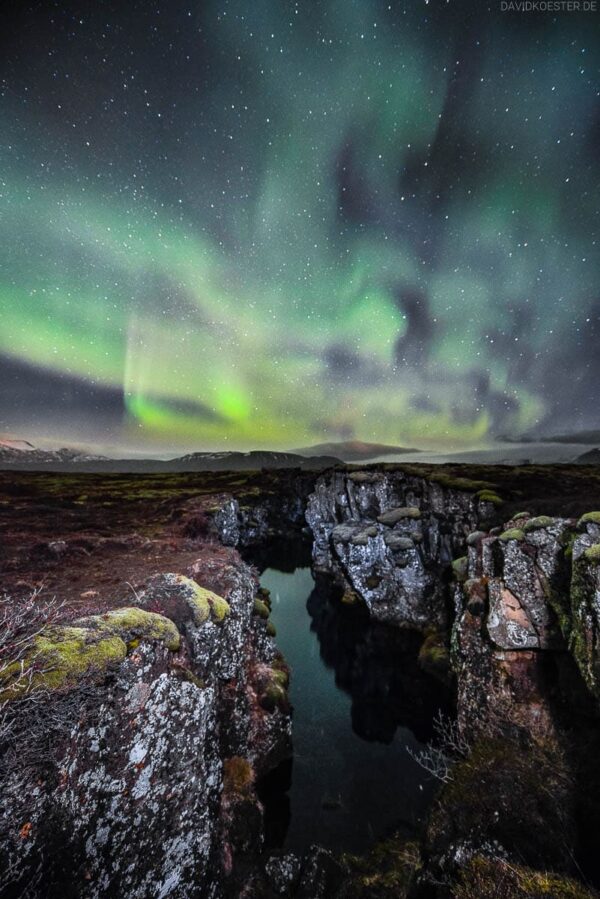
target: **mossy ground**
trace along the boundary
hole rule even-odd
[[[573,784],[564,754],[554,741],[507,735],[478,740],[468,757],[454,765],[451,781],[444,786],[434,806],[429,823],[427,839],[429,852],[434,855],[443,854],[452,844],[468,835],[481,843],[498,844],[513,857],[521,858],[525,864],[541,868],[570,865],[575,839],[572,802]]]
[[[422,864],[419,844],[401,835],[396,835],[375,845],[369,853],[363,856],[345,855],[342,860],[349,873],[347,880],[344,884],[343,895],[346,899],[403,899],[409,895],[409,891]]]
[[[498,859],[493,859],[477,856],[468,861],[460,873],[459,880],[451,892],[452,899],[597,899],[597,893],[590,891],[580,883],[562,875],[549,872],[538,871]]]
[[[258,501],[288,495],[298,477],[309,488],[318,473],[279,471],[253,472],[207,472],[140,474],[101,474],[0,471],[0,571],[4,590],[17,596],[43,582],[47,591],[74,605],[90,605],[84,596],[92,591],[96,594],[95,610],[131,604],[135,591],[142,591],[148,575],[160,571],[187,570],[198,556],[198,547],[223,496],[228,494],[251,507]],[[486,489],[505,501],[500,513],[505,521],[524,507],[534,516],[553,515],[577,518],[600,506],[600,466],[529,466],[441,465],[389,463],[381,465],[361,466],[360,470],[369,480],[382,471],[423,477],[444,486],[474,494]],[[69,555],[59,561],[43,551],[44,544],[57,540],[69,541]],[[184,527],[190,509],[195,510],[194,526]]]

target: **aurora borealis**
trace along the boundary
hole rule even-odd
[[[0,429],[28,437],[47,434],[137,447],[282,448],[348,438],[444,448],[485,444],[499,434],[600,427],[596,396],[600,369],[600,302],[598,282],[598,206],[600,13],[501,13],[499,3],[251,0],[142,3],[23,3],[3,32],[0,114]]]

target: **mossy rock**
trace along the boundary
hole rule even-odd
[[[483,538],[487,537],[487,532],[478,530],[477,531],[470,533],[467,538],[466,542],[468,546],[476,546]]]
[[[595,643],[590,625],[591,614],[590,609],[595,597],[595,570],[591,569],[586,554],[592,549],[600,548],[600,544],[596,547],[592,547],[584,552],[580,558],[573,561],[570,589],[569,647],[586,684],[592,693],[598,697],[598,663],[596,658]]]
[[[361,600],[359,596],[355,591],[350,588],[346,588],[343,593],[340,600],[342,604],[349,606],[353,606],[359,604]]]
[[[289,704],[287,690],[289,683],[289,670],[279,667],[273,667],[269,669],[267,678],[263,681],[260,694],[260,705],[267,711],[272,712],[278,709],[285,712],[289,709]]]
[[[446,643],[445,635],[438,631],[432,630],[427,633],[419,651],[418,658],[419,666],[425,671],[440,680],[444,683],[448,683],[451,679],[451,662],[449,649]]]
[[[193,580],[182,575],[178,575],[176,579],[177,583],[188,588],[185,599],[192,612],[195,625],[200,626],[209,620],[221,625],[230,613],[229,603],[221,596],[199,585]]]
[[[25,668],[33,668],[33,675],[26,685],[20,685],[14,682],[20,671],[20,665],[16,663],[8,668],[1,679],[6,688],[0,694],[3,698],[19,698],[23,693],[43,689],[53,690],[72,689],[85,679],[96,681],[110,669],[124,661],[128,651],[135,648],[143,641],[160,641],[172,652],[178,651],[181,641],[180,633],[173,621],[159,614],[134,607],[127,607],[80,619],[71,626],[55,626],[47,629],[35,637],[31,653],[24,660]]]
[[[76,626],[57,626],[48,629],[34,639],[31,653],[23,659],[25,668],[33,671],[32,677],[24,683],[17,680],[21,670],[20,662],[10,665],[0,679],[0,702],[21,698],[24,694],[40,690],[58,691],[72,689],[85,680],[97,681],[111,668],[120,665],[128,655],[126,641],[116,633]]]
[[[465,582],[468,576],[468,558],[464,556],[457,559],[452,562],[452,570],[455,577],[459,582]]]
[[[512,517],[513,520],[525,519],[529,519],[531,517],[530,513],[526,511],[515,513]]]
[[[586,513],[578,520],[577,525],[578,529],[584,527],[589,523],[600,525],[600,511],[592,511],[587,513]]]
[[[476,498],[481,502],[485,502],[493,504],[495,506],[501,506],[504,502],[498,494],[491,490],[484,489],[479,491],[475,494]]]
[[[528,519],[523,526],[523,531],[526,533],[536,530],[545,529],[554,525],[555,523],[555,518],[543,515]]]
[[[594,899],[598,895],[590,891],[580,883],[563,875],[550,872],[536,870],[495,858],[476,856],[468,860],[460,871],[457,884],[452,891],[453,899],[547,899]]]
[[[600,543],[595,544],[584,551],[583,556],[587,562],[591,563],[595,565],[600,565]]]
[[[268,605],[262,600],[258,598],[255,598],[253,604],[253,613],[261,618],[265,620],[269,618],[270,611]]]
[[[416,520],[420,519],[422,514],[420,508],[413,506],[408,506],[404,507],[400,507],[385,512],[379,515],[377,519],[379,523],[390,527],[404,519],[409,519]]]
[[[271,620],[270,619],[267,623],[266,628],[266,632],[268,636],[273,638],[277,636],[277,631],[275,626]]]
[[[101,615],[93,615],[80,620],[78,624],[82,626],[116,635],[122,638],[129,648],[143,640],[155,640],[163,642],[169,650],[175,651],[179,649],[181,640],[179,632],[174,622],[160,614],[133,607],[128,607],[113,610]]]
[[[499,535],[499,540],[503,542],[516,541],[520,542],[524,540],[525,535],[523,530],[516,528],[511,528],[506,530]]]

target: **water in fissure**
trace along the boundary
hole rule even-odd
[[[314,582],[309,568],[299,568],[288,574],[269,567],[261,576],[261,584],[271,591],[272,620],[277,630],[277,643],[291,669],[290,697],[293,708],[294,755],[285,825],[281,830],[281,844],[289,850],[302,851],[314,842],[333,850],[362,851],[397,828],[411,831],[417,828],[431,801],[433,783],[415,757],[432,735],[432,722],[443,701],[443,687],[419,669],[417,657],[420,638],[414,634],[371,623],[364,610],[345,607]]]

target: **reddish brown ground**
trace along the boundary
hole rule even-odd
[[[152,575],[162,572],[186,573],[197,559],[224,552],[220,546],[206,537],[211,512],[225,493],[237,497],[241,505],[249,505],[268,494],[284,495],[290,488],[291,472],[222,472],[133,475],[103,474],[78,474],[0,471],[0,591],[14,596],[42,587],[45,597],[91,608],[129,603]],[[588,510],[600,510],[600,468],[596,466],[432,466],[387,464],[381,469],[402,469],[425,477],[444,478],[449,486],[477,489],[484,483],[492,485],[505,502],[498,513],[500,521],[509,519],[516,511],[527,510],[534,514],[577,516]],[[300,475],[311,481],[315,474]]]
[[[204,510],[216,507],[223,492],[235,494],[246,501],[255,494],[252,482],[256,475],[229,473],[142,476],[49,474],[43,473],[0,472],[0,591],[14,596],[41,588],[47,598],[56,597],[70,605],[90,607],[123,605],[131,601],[152,575],[162,572],[185,573],[199,557],[223,553],[222,548],[207,537],[206,528],[209,520]]]

